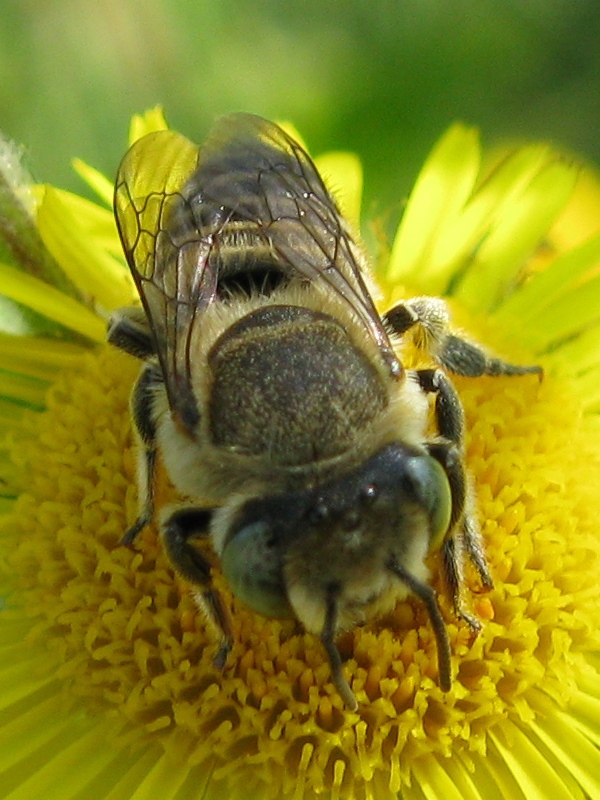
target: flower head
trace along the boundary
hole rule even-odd
[[[220,798],[392,798],[583,797],[600,795],[597,765],[600,724],[598,539],[595,509],[599,472],[600,225],[582,212],[598,207],[600,192],[591,172],[577,168],[547,146],[529,146],[491,155],[483,165],[475,131],[456,125],[443,137],[426,163],[409,200],[387,263],[376,271],[385,306],[410,293],[444,295],[459,326],[509,360],[543,364],[546,377],[456,379],[468,426],[467,457],[495,587],[481,593],[475,575],[468,575],[476,612],[486,623],[478,638],[454,617],[439,580],[439,563],[431,557],[432,582],[439,588],[452,647],[455,679],[448,694],[438,688],[435,641],[425,611],[410,597],[388,614],[339,637],[345,672],[360,703],[358,712],[347,711],[330,682],[330,671],[318,641],[291,623],[261,618],[234,600],[218,570],[213,577],[233,619],[234,649],[223,673],[213,667],[215,635],[198,611],[189,587],[176,577],[151,526],[141,534],[134,550],[120,544],[123,533],[136,516],[135,457],[127,402],[139,365],[103,343],[108,312],[135,302],[135,291],[121,255],[111,211],[49,186],[36,190],[32,207],[22,204],[9,181],[2,185],[0,215],[7,248],[0,279],[7,320],[18,320],[1,338],[4,515],[0,564],[7,593],[2,619],[0,783],[12,800],[34,796]],[[316,160],[352,219],[358,220],[360,169],[354,157],[338,154]],[[77,168],[106,204],[113,192],[104,177],[79,162]],[[156,111],[133,122],[132,138],[165,125]],[[176,499],[163,474],[157,487],[160,502]]]

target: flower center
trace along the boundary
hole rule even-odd
[[[598,642],[596,632],[599,607],[597,549],[593,547],[599,442],[585,427],[575,395],[548,377],[541,386],[535,377],[457,380],[468,421],[468,466],[472,474],[495,588],[482,593],[474,573],[467,573],[474,611],[485,621],[482,633],[474,640],[469,628],[456,621],[433,559],[432,580],[439,592],[452,646],[454,683],[447,695],[438,688],[436,642],[426,613],[417,600],[402,602],[388,615],[338,638],[347,677],[361,705],[357,714],[347,712],[329,679],[330,669],[319,641],[292,623],[264,619],[235,602],[216,567],[213,578],[233,619],[235,644],[223,673],[213,667],[216,638],[195,605],[192,589],[175,576],[163,553],[153,525],[143,532],[131,549],[120,545],[121,536],[136,515],[135,461],[127,399],[138,368],[134,360],[103,347],[85,358],[80,369],[61,377],[50,393],[47,411],[29,418],[12,452],[23,479],[23,491],[6,526],[14,604],[35,620],[30,646],[43,649],[49,670],[59,671],[73,703],[111,719],[112,730],[137,740],[158,739],[173,758],[206,767],[226,793],[272,797],[308,790],[352,798],[365,796],[359,787],[369,782],[381,787],[378,798],[398,792],[416,758],[433,752],[447,757],[455,747],[482,751],[486,732],[502,719],[533,716],[538,688],[566,703],[572,689],[572,670]],[[175,498],[163,477],[159,478],[158,506]]]

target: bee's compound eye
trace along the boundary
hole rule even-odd
[[[450,523],[452,508],[452,500],[450,487],[447,475],[440,463],[430,456],[421,456],[410,459],[407,465],[406,477],[410,486],[410,493],[418,504],[428,513],[430,522],[430,551],[436,551],[443,542]]]
[[[264,616],[281,618],[292,616],[283,580],[280,553],[272,538],[272,531],[266,523],[258,521],[242,527],[229,538],[221,556],[221,560],[223,572],[233,593],[248,606]]]

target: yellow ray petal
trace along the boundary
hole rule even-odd
[[[536,313],[558,299],[581,278],[600,264],[600,236],[596,236],[558,257],[544,270],[531,276],[528,281],[506,300],[493,316],[501,324],[516,325],[520,328],[531,320]]]
[[[112,208],[112,204],[114,189],[112,182],[107,179],[102,173],[89,165],[81,159],[75,158],[72,161],[73,168],[77,173],[96,193],[102,201]]]
[[[48,186],[38,210],[38,226],[44,243],[74,284],[99,307],[108,310],[131,304],[135,296],[133,284],[124,265],[99,246],[99,242],[90,236],[88,225],[101,224],[107,220],[108,212],[93,205]],[[87,209],[91,216],[84,224],[81,219]],[[115,241],[113,226],[112,240]]]
[[[473,772],[465,766],[462,760],[453,756],[441,762],[441,766],[445,769],[459,791],[462,797],[466,800],[492,800],[491,787],[481,782],[483,777],[478,774],[476,778],[473,776]]]
[[[103,787],[106,794],[106,800],[137,800],[137,791],[152,771],[156,763],[160,761],[162,755],[157,747],[148,747],[132,754],[126,752],[115,757],[110,770],[105,771]],[[202,781],[199,781],[188,793],[182,795],[182,799],[191,800],[195,797],[201,798],[205,796],[202,791]],[[173,770],[173,783],[177,784],[177,770]],[[158,792],[154,797],[158,798],[162,796]],[[90,796],[96,797],[100,795],[95,794]]]
[[[72,722],[69,716],[61,712],[60,698],[58,694],[42,694],[40,698],[33,696],[29,697],[28,701],[19,713],[8,713],[8,719],[4,724],[2,729],[3,737],[3,746],[0,761],[3,771],[33,755],[38,749],[50,741],[62,730]],[[13,654],[10,648],[3,650],[3,657],[11,658]]]
[[[105,323],[85,306],[45,283],[5,264],[0,263],[0,293],[69,328],[99,343],[105,340]]]
[[[14,400],[40,409],[44,407],[46,395],[49,384],[23,375],[0,371],[0,396]]]
[[[576,692],[572,702],[569,704],[569,713],[575,725],[596,747],[600,747],[600,687],[598,687],[593,694],[583,691]]]
[[[9,400],[0,398],[0,425],[7,428],[14,428],[15,424],[21,421],[23,414],[23,408],[18,404]]]
[[[168,127],[164,115],[162,106],[158,105],[153,108],[148,110],[143,115],[134,115],[131,120],[129,134],[129,142],[130,146],[135,142],[150,133],[166,130]]]
[[[492,731],[489,735],[496,747],[498,752],[515,778],[522,792],[528,800],[547,800],[551,798],[555,800],[573,800],[573,794],[560,778],[546,759],[526,735],[515,726],[506,723],[504,727],[510,730],[510,742],[503,741],[501,736]]]
[[[534,178],[550,164],[557,161],[557,154],[545,144],[520,147],[493,161],[479,179],[479,184],[464,208],[460,209],[456,217],[448,217],[438,232],[436,241],[432,243],[428,266],[430,285],[428,291],[442,293],[446,291],[450,281],[468,265],[482,242],[504,217],[509,214]]]
[[[114,751],[103,743],[96,726],[91,727],[89,721],[84,718],[77,720],[71,715],[56,714],[56,723],[49,727],[54,736],[29,756],[20,769],[20,780],[16,786],[4,796],[6,800],[29,800],[29,798],[72,798],[78,796],[89,784],[92,777],[114,758]]]
[[[154,800],[159,797],[163,800],[173,800],[180,797],[180,791],[183,784],[187,781],[189,773],[187,769],[181,769],[174,773],[172,758],[163,754],[141,779],[130,796],[131,800]],[[208,777],[205,773],[196,786],[197,795],[202,798],[202,794],[199,790],[202,784]]]
[[[362,165],[359,158],[352,153],[344,152],[330,152],[315,158],[315,163],[328,188],[338,202],[342,214],[351,224],[356,232],[360,230],[361,201],[363,181]]]
[[[459,788],[443,765],[434,756],[428,758],[418,759],[413,766],[413,772],[418,786],[427,800],[439,800],[443,798],[447,800],[481,800],[479,793],[475,790],[467,775]]]
[[[504,764],[500,770],[494,763],[495,754],[488,753],[487,745],[483,753],[458,752],[455,757],[449,758],[450,763],[447,768],[450,774],[453,775],[455,766],[460,768],[461,772],[467,776],[481,796],[481,800],[505,800],[509,797],[513,800],[513,795],[502,793],[503,779],[498,778],[499,773],[505,772],[510,775]],[[460,788],[462,784],[459,780],[457,784]],[[514,795],[515,799],[518,800],[518,795]]]
[[[145,200],[149,194],[158,191],[172,193],[180,189],[186,182],[198,161],[198,147],[187,138],[173,131],[166,130],[151,133],[139,140],[129,149],[120,166],[118,179],[127,176],[127,188],[132,199]]]
[[[0,333],[0,368],[31,377],[49,381],[55,379],[58,370],[73,366],[85,351],[81,346],[56,340],[31,337],[23,337]]]
[[[560,162],[550,164],[537,175],[522,194],[503,215],[482,244],[454,295],[466,306],[473,311],[485,312],[497,307],[504,298],[506,292],[525,263],[539,245],[555,217],[564,206],[573,190],[577,172]]]
[[[122,257],[122,251],[112,209],[112,199],[110,209],[106,209],[75,194],[51,187],[49,199],[60,201],[60,207],[67,210],[71,219],[76,219],[78,227],[85,231],[86,235],[93,238],[96,245]],[[40,204],[42,203],[50,187],[36,187],[40,190],[39,195]],[[126,274],[126,269],[122,266],[120,270]],[[111,188],[111,196],[114,189]]]
[[[578,782],[589,797],[600,797],[600,772],[598,768],[599,760],[598,750],[588,738],[573,726],[570,716],[567,712],[558,712],[545,718],[539,717],[530,726],[532,730],[556,757],[569,771]]]
[[[410,282],[417,278],[421,290],[429,291],[427,281],[429,266],[428,259],[432,245],[436,240],[439,228],[455,217],[464,206],[473,189],[479,168],[480,151],[477,130],[456,123],[449,129],[436,146],[426,162],[409,199],[404,215],[393,244],[386,279],[390,282]]]
[[[6,720],[11,720],[11,706],[14,714],[18,716],[23,707],[32,705],[60,692],[60,686],[53,677],[41,675],[36,668],[36,657],[22,644],[31,627],[28,622],[23,625],[21,620],[12,623],[4,617],[2,627],[4,644],[0,649],[0,707]],[[0,764],[2,764],[2,751],[0,747]]]
[[[600,365],[597,365],[595,369],[591,369],[581,375],[575,376],[575,381],[576,389],[582,399],[583,406],[586,412],[592,412],[597,413],[600,408]],[[564,361],[561,354],[560,361],[562,365]]]
[[[587,326],[600,322],[600,275],[564,294],[537,311],[527,320],[527,324],[522,326],[520,341],[523,345],[531,348],[538,352],[554,343],[583,331]]]

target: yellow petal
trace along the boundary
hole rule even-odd
[[[533,275],[499,307],[494,317],[500,324],[517,325],[521,328],[545,307],[557,300],[580,282],[582,278],[600,264],[600,236],[596,236],[573,249],[554,259],[546,269]]]
[[[598,768],[598,750],[590,740],[574,727],[568,713],[559,712],[544,718],[540,716],[536,721],[531,723],[531,729],[579,783],[589,797],[600,797],[600,772]],[[546,797],[554,797],[552,794]]]
[[[129,134],[129,144],[131,145],[138,140],[150,133],[166,130],[168,127],[164,115],[162,106],[158,105],[153,108],[148,110],[143,115],[134,115],[131,120]]]
[[[337,201],[342,214],[351,224],[357,232],[360,228],[361,200],[362,193],[363,179],[362,166],[360,160],[356,155],[346,152],[330,152],[315,158],[315,163],[328,188]]]
[[[545,757],[530,739],[515,725],[505,724],[505,728],[510,727],[510,742],[503,741],[500,735],[493,732],[489,734],[503,760],[514,777],[527,800],[573,800],[573,795],[569,788],[563,782]]]
[[[578,394],[586,412],[597,411],[600,403],[600,326],[596,325],[575,336],[555,350],[546,355],[546,360],[552,364],[553,371],[561,375],[569,376],[574,383],[574,389]]]
[[[449,224],[464,206],[472,191],[479,169],[480,152],[477,130],[456,123],[449,129],[436,146],[424,165],[407,205],[403,218],[394,241],[386,279],[390,282],[410,282],[417,278],[422,291],[430,291],[428,279],[430,266],[429,255],[437,239],[440,229]]]
[[[600,408],[600,364],[596,364],[596,368],[576,377],[575,385],[577,390],[582,398],[582,403],[587,413],[597,413]],[[596,351],[596,358],[598,358],[598,351]],[[561,353],[561,361],[563,360]]]
[[[528,318],[526,326],[522,329],[520,339],[521,343],[538,352],[552,344],[583,331],[589,324],[600,322],[600,275],[568,291],[536,311]]]
[[[74,344],[53,339],[16,336],[0,333],[0,368],[34,378],[51,381],[55,378],[58,370],[74,366],[85,350],[81,347]]]
[[[77,173],[96,193],[108,206],[112,208],[114,189],[112,182],[107,179],[103,174],[80,159],[74,158],[72,162],[73,167]]]
[[[93,797],[95,793],[85,793],[86,788],[97,774],[106,767],[114,757],[114,751],[102,745],[97,729],[85,730],[85,723],[75,724],[71,716],[58,713],[52,725],[47,718],[41,728],[46,729],[45,742],[36,742],[39,746],[26,758],[27,768],[26,777],[22,776],[14,790],[3,796],[9,800],[27,800],[31,798],[62,798],[81,796]],[[25,743],[17,740],[10,745],[22,758],[26,748]]]
[[[0,398],[0,424],[5,428],[12,428],[14,431],[15,424],[22,419],[23,411],[22,407],[11,400]]]
[[[554,219],[565,205],[573,189],[577,175],[575,170],[561,162],[551,163],[534,177],[520,197],[505,211],[478,250],[476,256],[454,295],[467,307],[474,311],[485,312],[499,305],[518,272],[539,245]]]
[[[103,239],[116,246],[116,230],[109,212],[74,195],[47,186],[38,211],[38,227],[44,243],[66,274],[81,292],[102,309],[109,310],[132,303],[135,297],[133,284],[125,266],[99,245]],[[100,237],[94,234],[99,227]]]
[[[460,788],[456,784],[448,772],[445,763],[441,764],[434,756],[428,758],[418,759],[413,766],[413,771],[419,789],[427,800],[439,800],[443,798],[447,800],[482,800],[481,795],[476,790],[466,773],[464,773]]]
[[[112,209],[106,209],[75,194],[53,187],[38,187],[42,190],[39,195],[41,204],[50,188],[51,188],[51,196],[60,200],[61,206],[67,209],[72,218],[76,218],[79,227],[83,229],[88,236],[93,238],[97,245],[115,254],[122,255],[122,249],[118,236]],[[127,272],[123,266],[123,272]]]
[[[85,306],[51,286],[6,264],[0,263],[0,292],[7,297],[30,308],[46,317],[59,323],[99,343],[105,340],[105,325],[103,321]]]
[[[587,691],[580,691],[576,692],[569,710],[575,725],[588,739],[594,743],[596,747],[600,747],[600,685],[600,681],[595,673],[593,683],[597,685],[591,688]],[[584,684],[584,680],[580,683]]]
[[[556,251],[561,252],[576,246],[600,232],[600,176],[594,168],[587,166],[579,172],[574,192],[564,211],[556,221],[549,233],[548,239]]]
[[[48,383],[13,373],[0,371],[0,396],[35,407],[39,409],[43,408],[48,387]]]
[[[199,152],[198,147],[185,137],[173,131],[166,130],[150,134],[139,140],[130,148],[121,163],[117,180],[126,180],[128,191],[133,199],[145,200],[152,192],[173,193],[180,189],[185,183],[197,164]]]
[[[519,148],[493,163],[478,181],[478,187],[463,209],[459,210],[455,218],[448,218],[438,233],[437,240],[433,242],[429,257],[428,272],[431,276],[428,291],[435,293],[444,293],[452,279],[468,265],[482,242],[514,206],[537,174],[558,157],[547,145],[534,145]]]

